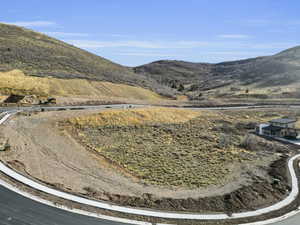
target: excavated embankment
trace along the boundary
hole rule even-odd
[[[150,208],[171,211],[182,211],[199,212],[203,211],[220,212],[226,212],[229,214],[237,212],[247,211],[268,206],[273,204],[285,198],[290,190],[289,182],[287,177],[288,173],[286,163],[287,165],[288,156],[284,156],[273,163],[268,172],[272,179],[271,181],[266,180],[256,176],[252,185],[242,187],[226,195],[210,197],[200,198],[175,199],[169,198],[155,198],[153,195],[145,194],[141,197],[133,197],[129,196],[115,195],[108,193],[104,193],[105,197],[110,201],[120,205],[145,208]],[[94,198],[99,198],[98,193],[92,189],[87,189],[87,196]],[[104,196],[102,192],[100,196]]]

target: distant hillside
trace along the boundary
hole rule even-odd
[[[118,83],[123,83],[141,86],[149,88],[158,88],[153,80],[135,74],[128,68],[122,66],[78,48],[40,33],[16,26],[3,24],[0,23],[0,71],[9,71],[14,69],[18,69],[29,75],[45,77],[50,76],[58,78],[81,78],[94,80],[107,81]]]
[[[68,79],[77,78],[98,81],[105,81],[143,87],[164,94],[170,94],[170,89],[166,89],[151,78],[148,79],[142,76],[135,74],[132,70],[73,46],[40,33],[16,26],[3,24],[0,23],[0,71],[5,72],[11,71],[17,69],[30,76],[49,77]]]
[[[154,79],[163,84],[186,93],[197,92],[197,94],[212,90],[224,91],[224,88],[232,91],[247,90],[255,90],[255,93],[274,94],[279,96],[281,94],[294,95],[298,93],[300,98],[300,47],[295,47],[272,56],[261,57],[244,60],[220,63],[216,64],[198,63],[192,63],[180,61],[159,61],[138,67],[134,68],[135,72]],[[273,93],[268,93],[268,91]]]
[[[261,98],[300,98],[300,47],[292,48],[275,55],[215,64],[203,63],[193,63],[181,61],[159,61],[133,68],[125,67],[43,34],[19,27],[0,23],[0,79],[0,97],[14,93],[20,94],[51,95],[66,97],[77,97],[90,98],[122,97],[141,100],[160,99],[161,95],[171,97],[185,98],[184,94],[194,100],[204,100],[214,98],[242,98],[246,97]]]

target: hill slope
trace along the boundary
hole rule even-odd
[[[82,79],[94,81],[105,81],[142,87],[153,90],[157,92],[163,92],[165,87],[158,85],[156,81],[133,73],[131,69],[122,66],[78,48],[40,33],[16,26],[3,24],[0,23],[0,72],[8,72],[16,69],[21,71],[28,76],[51,77],[65,79]]]
[[[289,91],[294,92],[300,90],[300,47],[295,47],[272,56],[261,57],[244,60],[220,63],[216,64],[198,63],[192,63],[180,61],[159,61],[138,67],[134,68],[135,73],[143,74],[155,79],[159,82],[182,91],[188,92],[192,92],[196,91],[201,92],[211,90],[224,89],[224,87],[229,87],[233,89],[246,89],[255,90],[255,93],[259,92],[264,93],[266,89],[276,89],[281,88],[281,94]],[[280,92],[277,93],[279,96]]]
[[[118,97],[133,98],[142,100],[149,99],[161,99],[154,92],[167,96],[173,96],[177,93],[188,95],[192,99],[245,97],[249,98],[249,92],[255,97],[287,97],[300,98],[300,47],[291,48],[276,55],[215,64],[203,63],[193,63],[181,61],[159,61],[133,68],[125,67],[63,42],[34,31],[19,27],[0,23],[0,69],[2,81],[0,88],[0,96],[12,93],[21,93],[43,95],[47,93],[51,95],[85,97]],[[26,79],[25,89],[17,79]],[[48,87],[46,92],[37,86],[42,84]],[[12,77],[12,74],[20,74],[24,73],[26,77],[18,76]],[[121,92],[116,89],[121,87],[112,83],[124,85]],[[10,82],[18,82],[19,86],[14,85]],[[41,79],[27,79],[27,76]],[[108,86],[102,82],[111,82]],[[58,84],[60,90],[55,90]],[[130,91],[126,94],[127,86]],[[136,87],[133,92],[132,86]]]
[[[0,60],[0,66],[1,70],[6,70],[19,69],[30,75],[47,76],[51,76],[65,78],[87,78],[101,80],[120,81],[135,80],[133,79],[142,80],[134,75],[126,68],[111,62],[101,57],[92,54],[42,34],[20,27],[10,25],[0,24],[0,51],[1,55]]]
[[[16,70],[8,72],[0,72],[0,93],[3,95],[17,94],[15,95],[35,95],[41,97],[57,96],[62,97],[84,98],[97,100],[110,101],[116,100],[119,101],[133,100],[154,101],[158,101],[162,100],[162,97],[154,92],[143,88],[129,85],[112,83],[111,82],[97,81],[76,78],[70,79],[64,79],[44,77],[25,76],[22,71]]]

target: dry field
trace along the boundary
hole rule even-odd
[[[257,113],[245,112],[237,114],[233,112],[217,112],[159,108],[149,108],[147,109],[117,110],[111,110],[92,115],[70,119],[64,124],[73,136],[85,146],[96,152],[125,175],[131,175],[147,185],[178,186],[193,188],[205,187],[215,185],[225,184],[235,168],[235,165],[257,160],[256,153],[245,149],[241,145],[248,131],[254,128],[254,122],[264,122],[279,116],[279,114]]]

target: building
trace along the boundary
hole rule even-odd
[[[271,121],[267,124],[260,124],[260,125],[256,127],[256,132],[261,135],[271,136],[294,139],[298,138],[299,134],[300,134],[299,130],[296,129],[296,125],[295,125],[297,121],[296,119],[283,118],[281,119],[276,119]]]

